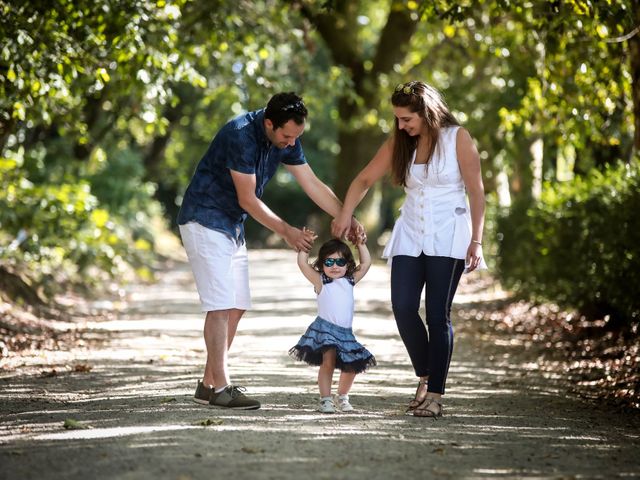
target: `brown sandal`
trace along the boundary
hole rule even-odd
[[[442,417],[443,411],[443,407],[442,403],[438,401],[434,398],[426,398],[422,404],[418,407],[413,410],[413,415],[419,417],[427,417],[436,419]]]
[[[427,393],[427,388],[428,380],[420,379],[414,397],[414,399],[410,401],[404,413],[408,413],[412,412],[422,404],[425,400]],[[421,396],[420,391],[422,386],[424,386],[424,392]]]

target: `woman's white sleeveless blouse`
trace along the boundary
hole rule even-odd
[[[439,141],[428,167],[423,164],[415,164],[415,151],[407,178],[405,190],[406,198],[400,209],[400,215],[395,224],[390,238],[381,257],[390,259],[396,255],[418,256],[423,252],[429,256],[439,256],[464,259],[471,240],[471,218],[464,184],[457,159],[456,136],[459,126],[442,129]],[[487,268],[483,258],[480,268]]]

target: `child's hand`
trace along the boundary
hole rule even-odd
[[[354,231],[351,231],[348,237],[349,241],[351,241],[354,245],[358,245],[365,244],[367,240],[367,236],[365,231],[363,227],[359,229]]]
[[[347,233],[347,238],[352,244],[357,245],[362,242],[362,238],[366,242],[366,235],[364,227],[356,218],[352,216],[351,221],[350,227]]]
[[[302,232],[306,239],[312,244],[318,237],[318,236],[314,231],[307,228],[308,227],[302,227]]]

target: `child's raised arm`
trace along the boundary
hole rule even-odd
[[[299,267],[304,276],[313,284],[316,294],[320,292],[322,288],[322,281],[320,273],[313,268],[308,262],[309,256],[308,252],[302,251],[302,250],[298,252],[297,261]]]
[[[368,271],[371,265],[371,257],[368,249],[365,242],[355,244],[358,251],[359,261],[359,265],[354,273],[353,277],[355,283],[358,283],[364,276]]]

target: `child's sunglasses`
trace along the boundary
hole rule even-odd
[[[324,266],[328,267],[332,267],[335,263],[338,267],[344,267],[347,263],[346,259],[342,258],[326,258],[323,262]]]

